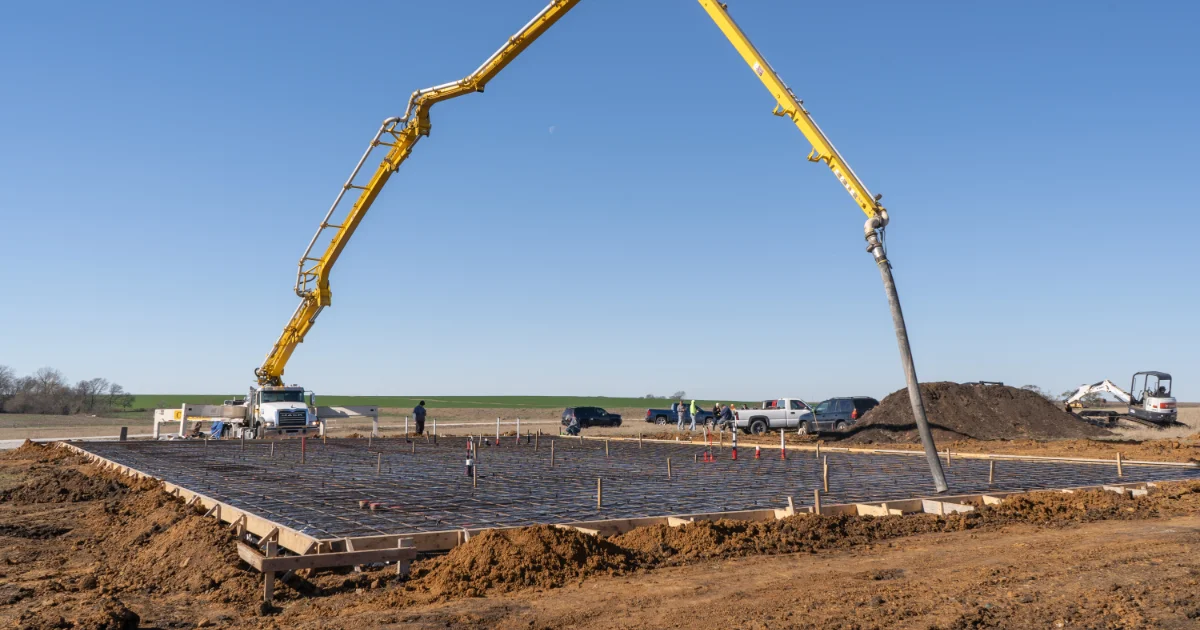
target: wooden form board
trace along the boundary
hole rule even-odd
[[[163,481],[166,491],[189,503],[197,503],[223,522],[233,524],[258,537],[275,540],[279,546],[297,554],[359,552],[398,549],[401,539],[416,552],[447,551],[490,528],[380,535],[339,539],[318,539],[178,486]],[[776,508],[722,512],[670,515],[563,523],[556,525],[603,537],[624,533],[639,527],[658,525],[679,526],[694,522],[719,520],[768,521],[812,513],[811,506],[802,509]],[[1009,492],[994,492],[985,494],[906,499],[877,504],[843,504],[821,505],[822,515],[866,515],[881,516],[922,512],[940,514],[970,511],[974,506],[998,503],[1005,497],[1021,493]],[[63,446],[106,468],[137,478],[155,478],[138,470],[112,462],[68,443],[58,442]],[[1080,490],[1110,490],[1140,496],[1156,485],[1153,481],[1062,489],[1064,493]]]
[[[388,562],[415,561],[418,551],[414,548],[402,548],[361,551],[337,552],[303,555],[268,557],[246,543],[239,542],[237,546],[239,557],[249,565],[259,571],[264,573],[269,571],[282,572],[311,568],[323,568],[344,567]]]

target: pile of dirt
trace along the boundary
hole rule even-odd
[[[552,588],[589,576],[622,574],[635,567],[635,559],[630,552],[608,541],[573,530],[543,525],[517,529],[490,530],[453,549],[450,553],[429,563],[422,563],[414,572],[413,586],[440,598],[482,595],[486,591],[505,592],[529,587]]]
[[[73,620],[68,620],[51,607],[25,613],[18,617],[17,627],[23,630],[57,630],[61,629],[84,630],[138,630],[141,620],[138,614],[128,609],[124,603],[112,597],[105,597],[96,602],[92,610]]]
[[[839,515],[798,516],[770,522],[752,522],[724,520],[699,522],[676,527],[662,525],[639,528],[613,538],[611,542],[637,553],[647,565],[677,565],[703,559],[764,554],[781,554],[851,547],[914,534],[961,530],[971,528],[973,518],[956,515],[941,517],[933,515],[917,515],[907,518],[881,518]]]
[[[55,468],[42,475],[38,475],[29,481],[12,489],[0,493],[0,502],[7,502],[20,505],[47,503],[77,503],[114,497],[126,491],[124,486],[112,479],[94,475],[86,475],[73,468]]]
[[[928,418],[936,440],[1015,440],[1091,439],[1112,435],[1108,431],[1090,424],[1067,412],[1037,393],[1004,385],[984,385],[936,382],[920,384]],[[888,395],[881,403],[850,428],[843,442],[860,443],[914,443],[919,441],[907,389],[902,389]]]

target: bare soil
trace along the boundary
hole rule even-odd
[[[1069,413],[1040,395],[1030,391],[1002,385],[975,385],[946,382],[920,384],[929,421],[936,441],[968,439],[983,440],[998,440],[1027,439],[1040,440],[1097,438],[1112,435],[1107,430],[1090,424]],[[890,394],[847,431],[843,441],[853,443],[916,443],[919,439],[907,390],[902,389]]]
[[[245,627],[280,628],[411,627],[565,628],[570,627],[842,627],[846,628],[1193,627],[1200,615],[1200,482],[1168,484],[1139,499],[1107,492],[1029,494],[964,515],[884,517],[808,516],[767,523],[716,522],[642,528],[606,540],[547,526],[481,534],[446,555],[418,561],[409,580],[396,585],[393,570],[325,571],[294,578],[278,587],[276,609],[260,607],[261,578],[237,560],[232,533],[163,492],[158,484],[113,477],[56,448],[29,444],[0,457],[0,624],[21,628]]]

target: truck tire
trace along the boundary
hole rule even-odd
[[[751,420],[749,427],[749,432],[754,435],[763,435],[768,432],[769,428],[767,421],[761,418]]]
[[[847,428],[847,424],[844,421],[840,421],[836,423],[835,428],[838,431],[843,431]]]
[[[659,415],[655,417],[654,423],[657,425],[667,425],[667,420],[666,416]]]

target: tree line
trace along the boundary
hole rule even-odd
[[[10,367],[0,365],[0,412],[30,414],[52,414],[67,415],[83,413],[94,414],[129,409],[134,401],[134,396],[124,390],[122,386],[102,378],[97,378],[82,380],[72,385],[60,371],[49,367],[40,368],[31,375],[18,377]]]

